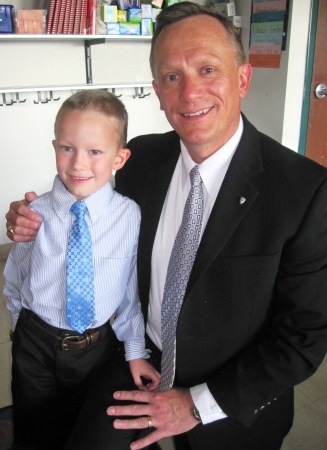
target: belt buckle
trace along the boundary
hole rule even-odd
[[[66,351],[70,350],[69,349],[68,347],[69,341],[80,341],[83,339],[85,339],[85,336],[79,336],[67,334],[63,336],[61,344],[61,348]]]

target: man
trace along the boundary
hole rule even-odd
[[[293,386],[307,378],[317,369],[326,352],[327,330],[327,170],[300,156],[260,133],[240,113],[240,101],[248,92],[252,68],[247,64],[237,35],[227,20],[195,4],[184,2],[163,10],[159,15],[150,58],[154,79],[153,85],[166,116],[175,131],[164,134],[137,137],[128,144],[133,156],[117,177],[117,190],[140,203],[142,217],[138,263],[140,297],[147,322],[148,345],[158,366],[162,349],[165,355],[160,319],[170,255],[182,219],[184,206],[191,184],[187,173],[197,165],[204,191],[204,206],[199,244],[178,318],[175,340],[174,387],[158,393],[120,391],[115,393],[115,399],[127,403],[123,406],[109,406],[108,413],[111,417],[122,416],[113,423],[117,430],[150,429],[148,435],[133,442],[130,449],[142,449],[165,436],[173,436],[177,450],[278,450],[293,423]],[[19,212],[27,215],[25,207],[14,204],[7,216],[7,225],[16,240],[32,237],[37,226],[18,216]]]

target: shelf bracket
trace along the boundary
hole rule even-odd
[[[106,43],[104,38],[100,38],[98,39],[88,39],[84,41],[85,53],[86,74],[86,82],[87,84],[91,84],[93,83],[92,72],[92,63],[91,46],[93,45]]]

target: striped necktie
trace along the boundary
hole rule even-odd
[[[204,205],[204,201],[202,180],[197,165],[190,171],[191,187],[185,206],[181,224],[175,239],[168,266],[161,309],[162,356],[161,365],[161,380],[158,390],[162,391],[171,388],[173,384],[175,373],[176,339],[176,331],[178,318],[185,294],[186,288],[197,251],[200,239]]]

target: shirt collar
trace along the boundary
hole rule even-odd
[[[226,166],[226,171],[240,141],[244,129],[242,116],[240,116],[239,126],[233,136],[218,150],[200,164],[199,165],[199,171],[204,185],[209,195],[215,183],[215,179],[214,175],[217,170],[221,170]],[[180,140],[182,161],[181,165],[182,175],[182,187],[184,189],[189,179],[189,173],[196,163],[192,159],[182,141]]]
[[[84,200],[88,209],[88,215],[92,223],[105,212],[113,195],[113,190],[110,183],[106,183],[103,187],[90,196],[85,198]],[[71,195],[60,179],[58,175],[56,175],[53,185],[52,194],[52,205],[58,217],[64,220],[69,213],[71,206],[76,200],[72,194]]]

